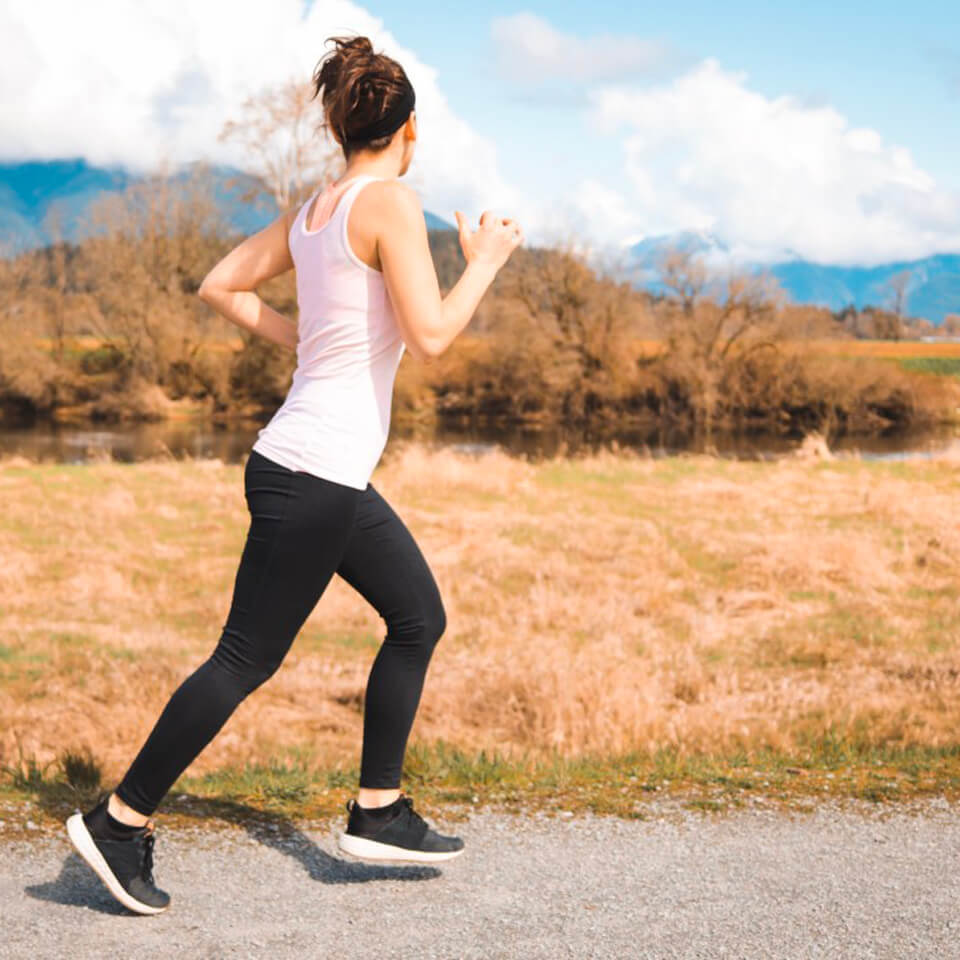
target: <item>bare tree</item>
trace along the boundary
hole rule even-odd
[[[42,304],[45,326],[49,332],[54,352],[58,360],[63,360],[72,304],[71,300],[77,299],[71,288],[69,273],[70,248],[64,237],[62,212],[55,203],[48,210],[44,218],[44,228],[51,242],[45,249],[43,261],[45,277],[42,286]]]
[[[247,98],[241,106],[242,116],[225,123],[218,137],[219,141],[236,140],[243,144],[253,161],[258,185],[245,191],[242,196],[243,202],[252,202],[266,190],[280,210],[287,210],[305,199],[313,189],[313,184],[323,179],[339,176],[343,168],[343,159],[335,142],[320,125],[323,118],[322,107],[310,83],[290,80]]]
[[[886,283],[889,291],[887,300],[892,316],[888,324],[886,339],[899,340],[903,338],[904,328],[904,319],[906,312],[908,296],[908,289],[911,278],[910,270],[902,270],[891,276]]]
[[[664,329],[668,342],[682,343],[709,365],[727,358],[738,341],[750,340],[754,344],[759,334],[764,340],[772,331],[771,322],[782,308],[784,301],[783,293],[774,277],[766,273],[751,273],[732,269],[721,279],[711,274],[701,259],[685,251],[673,251],[666,257],[661,275],[663,284],[670,292],[668,309],[664,311]]]
[[[100,196],[91,207],[90,217],[94,232],[83,244],[83,266],[87,279],[80,284],[93,292],[93,303],[87,308],[86,325],[102,339],[103,344],[124,357],[128,368],[154,382],[167,385],[175,370],[193,366],[202,347],[223,324],[193,296],[222,242],[223,220],[209,190],[209,170],[199,166],[186,181],[173,182],[163,170],[127,187],[124,192]]]
[[[615,283],[598,275],[581,252],[569,247],[562,249],[535,248],[516,252],[497,282],[491,304],[492,364],[499,382],[507,385],[519,410],[546,408],[574,419],[584,418],[606,404],[614,407],[630,394],[636,375],[636,333],[647,299],[626,282]]]
[[[710,279],[709,273],[702,259],[693,255],[688,251],[676,249],[668,249],[660,259],[659,268],[661,282],[670,292],[680,306],[683,316],[689,320],[694,316],[698,305],[706,295]]]
[[[953,313],[946,316],[940,328],[941,333],[945,336],[956,337],[960,337],[960,314]]]
[[[709,434],[721,396],[730,389],[735,369],[741,367],[759,350],[773,348],[784,335],[781,322],[785,297],[775,278],[767,273],[753,273],[731,269],[722,280],[711,273],[701,258],[687,251],[673,250],[665,255],[661,268],[662,281],[669,293],[659,309],[661,329],[665,344],[665,374],[684,385],[694,409],[695,422]]]

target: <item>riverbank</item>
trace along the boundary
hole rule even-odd
[[[658,458],[703,453],[723,458],[765,460],[795,456],[812,435],[714,429],[709,433],[618,422],[614,424],[562,424],[475,417],[420,417],[398,412],[392,416],[386,451],[412,441],[457,450],[478,451],[497,447],[509,455],[537,460],[610,450],[631,450]],[[218,458],[226,463],[242,463],[269,416],[245,418],[183,416],[164,420],[133,423],[86,421],[60,423],[44,419],[21,421],[0,419],[0,457],[18,455],[40,463],[83,463],[109,459],[130,463],[153,458]],[[911,430],[833,435],[822,438],[832,453],[869,459],[907,459],[936,457],[960,451],[960,424],[945,423]]]
[[[952,519],[960,481],[960,459],[947,457],[908,463],[813,458],[743,463],[704,457],[647,458],[624,452],[534,463],[493,450],[478,456],[411,443],[392,450],[372,479],[416,535],[442,589],[449,625],[432,662],[414,732],[409,775],[438,799],[496,801],[529,796],[629,814],[637,794],[696,787],[690,802],[723,803],[746,795],[904,797],[958,792],[956,720],[960,699],[960,595],[955,575],[960,554],[960,529]],[[58,804],[70,800],[59,757],[89,749],[102,783],[119,776],[174,687],[212,650],[227,610],[247,526],[240,465],[211,460],[69,465],[0,458],[3,637],[0,641],[0,748],[8,788]],[[382,620],[337,577],[304,626],[278,675],[242,705],[178,787],[197,799],[223,797],[323,811],[348,795],[357,762],[365,677],[382,636]]]
[[[759,352],[734,346],[720,357],[702,358],[698,347],[628,336],[604,361],[578,351],[582,370],[567,354],[539,341],[536,350],[504,336],[461,334],[454,349],[427,365],[404,359],[398,370],[392,402],[394,417],[428,424],[456,418],[537,428],[575,427],[605,432],[626,427],[638,433],[675,432],[765,433],[775,439],[818,431],[835,438],[931,429],[960,423],[960,344],[945,342],[776,339]],[[254,420],[265,422],[285,397],[295,365],[294,355],[258,338],[211,338],[193,345],[185,356],[141,368],[111,341],[84,336],[66,338],[59,344],[39,337],[14,345],[0,357],[0,424],[32,419],[58,424],[97,426],[203,422],[220,426]]]

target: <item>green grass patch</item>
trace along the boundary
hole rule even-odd
[[[960,799],[960,743],[934,747],[870,743],[866,728],[845,733],[833,728],[810,736],[790,751],[760,749],[691,754],[675,747],[615,756],[505,756],[495,751],[466,751],[443,741],[409,744],[402,787],[429,811],[445,804],[457,804],[450,816],[460,816],[465,807],[489,806],[497,809],[589,811],[633,818],[644,815],[644,807],[652,798],[670,797],[693,809],[712,811],[734,807],[755,796],[790,806],[823,797],[892,802],[933,795]],[[184,777],[175,784],[159,812],[165,816],[212,817],[234,821],[248,819],[318,819],[342,815],[345,800],[356,793],[359,771],[354,767],[324,767],[315,765],[308,751],[293,750],[268,762],[229,767],[202,776]],[[101,785],[100,766],[90,753],[73,751],[45,765],[23,756],[0,773],[0,796],[34,801],[46,816],[58,820],[94,798]]]
[[[949,464],[920,460],[850,460],[838,459],[831,461],[825,461],[814,464],[811,469],[817,473],[833,473],[845,476],[856,476],[864,471],[881,477],[885,476],[910,482],[919,482],[933,485],[944,484],[952,485],[956,482],[955,469]]]
[[[16,646],[0,643],[0,683],[5,684],[23,680],[32,681],[38,679],[45,669],[43,665],[49,663],[51,659],[48,653],[41,651],[31,650],[23,646]]]
[[[344,651],[365,654],[378,650],[383,641],[383,636],[366,631],[327,631],[314,628],[307,628],[297,637],[295,649],[299,652],[338,653]]]
[[[944,356],[923,357],[913,356],[897,358],[898,365],[903,369],[908,371],[940,376],[960,377],[960,357]]]
[[[180,789],[188,788],[190,794],[200,797],[214,797],[241,798],[246,802],[265,808],[298,808],[307,804],[318,781],[305,762],[275,760],[265,764],[249,764],[239,768],[228,768],[205,775],[186,779]]]
[[[97,647],[99,642],[95,638],[83,633],[79,633],[59,631],[54,631],[47,634],[49,640],[56,646],[61,649],[91,649]]]
[[[497,579],[497,586],[502,597],[525,596],[536,581],[535,572],[525,567],[507,568]]]
[[[739,657],[749,657],[751,663],[764,668],[827,668],[834,664],[844,663],[859,650],[884,648],[903,640],[896,628],[884,615],[866,606],[857,606],[851,601],[841,601],[832,591],[826,597],[817,596],[825,601],[828,609],[792,618],[756,640],[753,645],[738,652]]]
[[[538,525],[524,523],[511,525],[498,534],[517,546],[530,546],[542,550],[563,550],[566,545],[563,537],[557,530],[542,524]]]

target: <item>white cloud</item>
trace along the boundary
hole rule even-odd
[[[854,127],[834,107],[807,105],[788,95],[771,99],[748,88],[745,73],[725,70],[712,58],[669,83],[651,87],[609,85],[593,88],[591,120],[598,132],[623,136],[624,177],[615,187],[623,195],[624,211],[616,224],[626,235],[667,233],[683,229],[710,231],[726,242],[736,255],[768,259],[792,250],[807,258],[827,262],[869,263],[926,256],[934,251],[960,250],[960,197],[942,188],[914,162],[909,150],[886,142],[878,131]],[[609,212],[603,202],[594,206],[593,231],[605,235]],[[576,194],[596,196],[596,183],[586,179]],[[588,217],[591,207],[581,203],[581,214]]]
[[[545,211],[540,219],[537,242],[549,246],[573,247],[601,261],[614,262],[622,255],[623,239],[641,231],[643,220],[625,193],[597,179],[589,178],[581,182],[575,191],[569,191],[562,195]],[[641,234],[633,239],[642,239]]]
[[[615,249],[623,239],[683,229],[711,231],[741,256],[772,257],[786,249],[827,262],[874,262],[960,248],[960,198],[937,185],[904,148],[887,142],[876,130],[854,127],[834,107],[790,97],[769,98],[749,88],[746,74],[724,70],[711,58],[651,87],[649,78],[666,69],[675,73],[683,58],[658,42],[630,35],[567,35],[529,12],[496,19],[491,27],[501,62],[517,77],[575,84],[567,103],[583,104],[598,134],[611,135],[622,149],[622,173],[614,177],[593,174],[547,197],[516,189],[501,176],[497,145],[450,109],[436,71],[396,41],[383,22],[350,0],[322,0],[303,13],[303,0],[136,0],[87,0],[3,0],[0,11],[0,160],[84,156],[90,163],[149,170],[165,159],[177,163],[201,159],[243,167],[246,160],[239,143],[216,141],[225,120],[238,117],[244,97],[292,77],[308,80],[329,36],[359,32],[404,64],[417,90],[420,141],[409,177],[427,208],[453,223],[453,208],[461,208],[475,222],[483,208],[508,212],[522,223],[530,244],[576,230],[585,244]],[[520,85],[529,96],[537,84]]]
[[[5,0],[0,9],[0,158],[7,161],[82,156],[94,165],[121,165],[138,172],[153,169],[162,158],[176,164],[201,159],[243,167],[247,159],[238,143],[216,141],[225,120],[237,117],[244,97],[294,77],[306,81],[327,49],[326,36],[357,33],[369,35],[375,47],[402,63],[417,91],[418,147],[408,176],[428,209],[453,223],[455,206],[476,220],[483,208],[517,208],[522,197],[499,175],[495,145],[454,114],[439,87],[436,72],[396,41],[381,20],[348,0],[323,0],[304,13],[301,0],[272,0],[268,5],[254,0],[88,0],[79,4],[58,0]]]
[[[529,82],[559,77],[579,82],[590,80],[594,81],[648,74],[673,61],[675,56],[663,42],[622,34],[596,34],[584,37],[560,32],[546,20],[532,13],[522,12],[516,14],[493,18],[491,32],[502,67],[516,79]]]

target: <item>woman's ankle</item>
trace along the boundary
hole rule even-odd
[[[368,809],[387,806],[396,801],[400,795],[400,788],[382,789],[373,789],[360,787],[358,791],[357,802],[359,806]]]
[[[145,825],[150,818],[146,815],[142,814],[125,804],[113,791],[108,797],[107,811],[109,815],[120,822],[129,826],[141,827]]]

